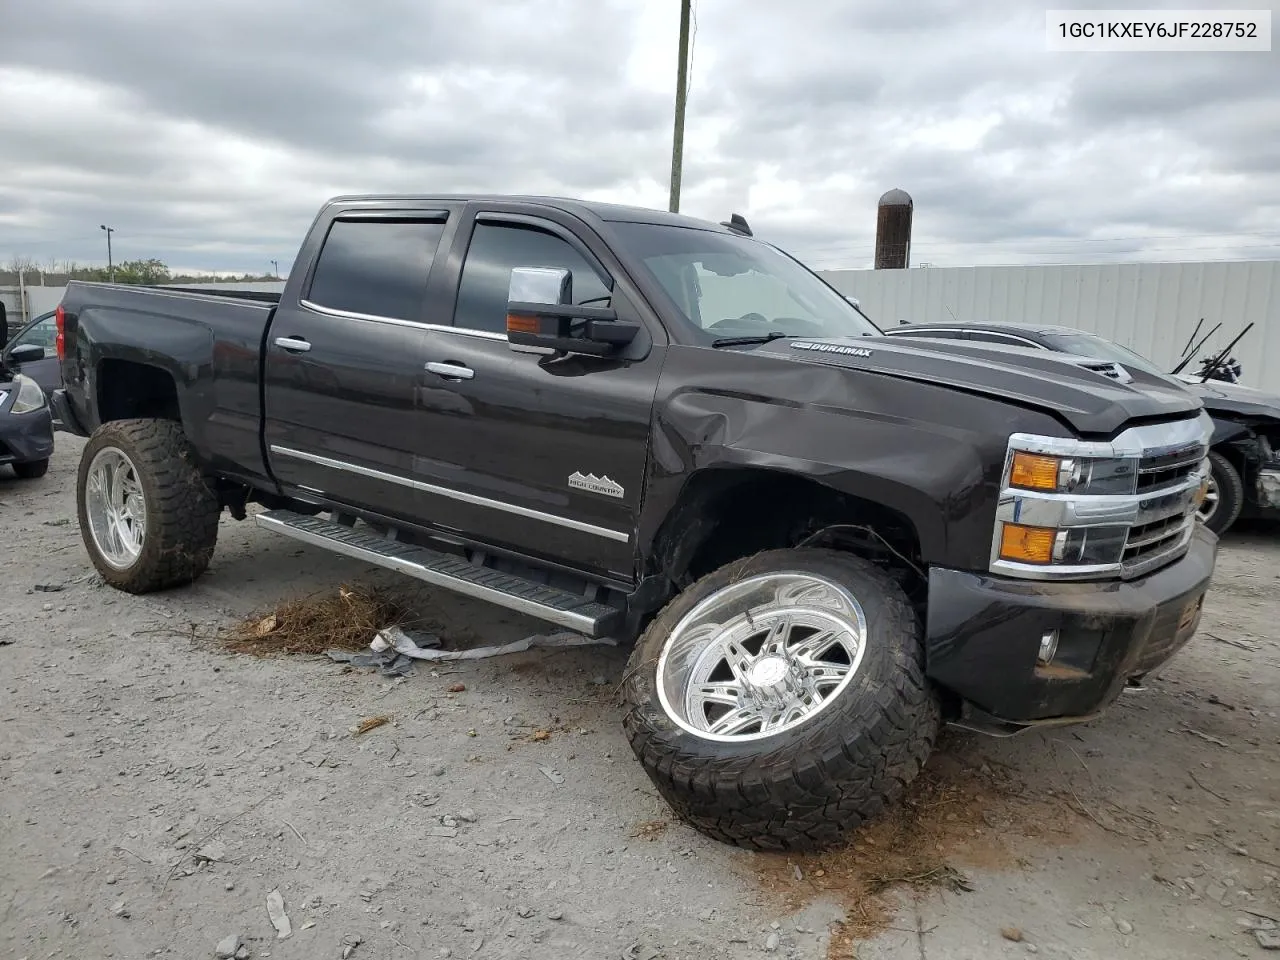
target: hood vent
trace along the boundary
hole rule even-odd
[[[1097,360],[1083,359],[1075,362],[1081,367],[1122,383],[1132,383],[1133,377],[1126,368],[1117,362]]]

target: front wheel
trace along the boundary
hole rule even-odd
[[[140,594],[189,583],[206,570],[216,544],[220,505],[202,475],[180,424],[165,420],[123,420],[107,422],[97,429],[83,450],[77,478],[77,507],[82,536],[94,566],[107,583],[126,592]]]
[[[898,583],[866,560],[828,549],[774,550],[731,563],[694,584],[664,608],[639,641],[628,669],[626,730],[634,751],[659,791],[685,820],[712,838],[756,849],[804,849],[832,843],[897,799],[928,757],[939,725],[938,703],[924,676],[918,621]]]
[[[1208,456],[1211,470],[1208,489],[1199,510],[1199,516],[1207,528],[1216,535],[1221,535],[1238,519],[1244,504],[1244,487],[1239,473],[1229,460],[1218,451],[1210,451]]]

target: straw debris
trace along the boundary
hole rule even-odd
[[[359,585],[343,586],[335,593],[316,594],[283,602],[273,610],[256,612],[232,628],[223,637],[225,644],[235,652],[261,656],[284,654],[319,654],[329,649],[366,650],[377,633],[387,627],[404,624],[409,616],[404,604],[383,590]]]

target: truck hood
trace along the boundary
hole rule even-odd
[[[1201,398],[1205,408],[1210,414],[1221,413],[1250,418],[1267,418],[1280,420],[1280,396],[1237,384],[1213,380],[1201,384],[1199,376],[1182,374],[1175,378],[1187,384],[1187,389]]]
[[[1132,419],[1172,418],[1195,414],[1202,406],[1198,397],[1167,379],[1132,370],[1132,382],[1122,383],[1049,352],[946,339],[909,341],[890,337],[858,337],[834,339],[787,338],[762,345],[755,350],[800,362],[816,363],[945,386],[1053,413],[1080,435],[1111,436]]]

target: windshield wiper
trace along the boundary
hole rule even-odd
[[[763,335],[720,338],[712,341],[711,346],[716,348],[730,346],[760,344],[783,338],[797,336],[793,334],[778,332],[772,332]]]

